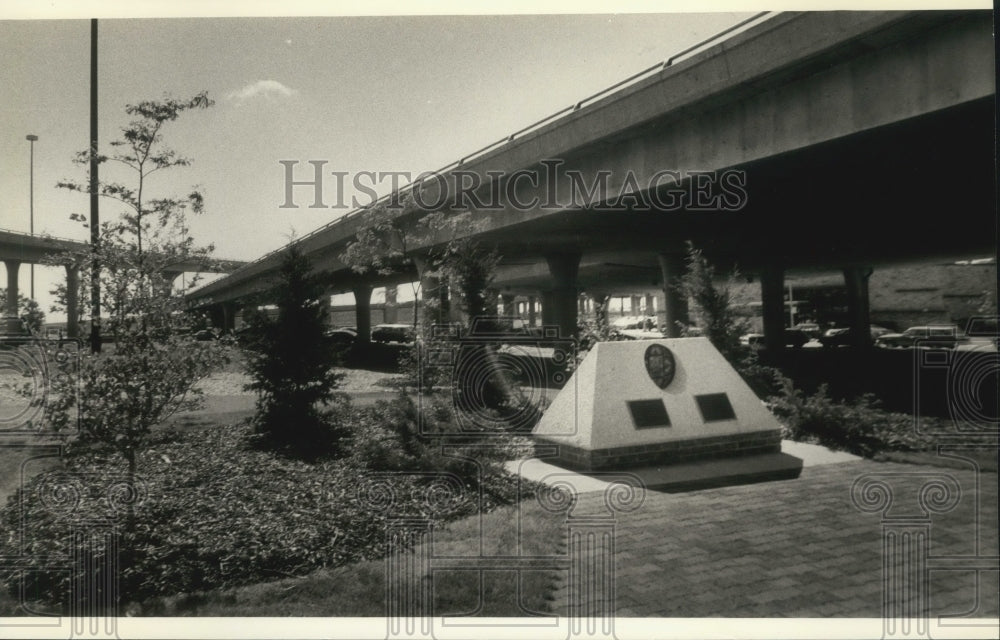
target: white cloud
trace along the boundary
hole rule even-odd
[[[227,95],[227,98],[241,102],[255,97],[262,96],[268,99],[279,97],[289,97],[297,94],[298,91],[290,88],[275,80],[259,80]]]

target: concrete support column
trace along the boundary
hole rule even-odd
[[[516,316],[515,296],[511,294],[501,294],[502,311],[502,315],[507,317]]]
[[[396,285],[385,286],[383,314],[383,322],[387,324],[396,324],[398,316],[396,307],[398,291]]]
[[[552,291],[543,291],[540,296],[541,300],[541,317],[542,325],[550,327],[557,324],[555,313],[555,298]]]
[[[210,306],[207,310],[208,318],[212,327],[221,331],[224,327],[225,321],[224,321],[222,305],[220,304]]]
[[[7,277],[7,292],[6,307],[4,311],[6,316],[18,318],[18,300],[19,296],[18,277],[20,261],[8,259],[4,261],[6,267]]]
[[[646,293],[645,296],[645,309],[644,313],[648,316],[655,316],[654,295]]]
[[[163,285],[164,291],[168,296],[172,293],[174,284],[177,278],[182,275],[182,272],[165,270],[160,273],[163,279]]]
[[[221,330],[224,335],[232,332],[235,330],[235,319],[237,308],[235,302],[225,302],[221,304],[222,322]]]
[[[366,283],[363,283],[352,286],[352,290],[355,300],[356,327],[357,333],[356,343],[360,344],[366,344],[370,343],[371,337],[371,298],[373,290],[372,286]]]
[[[852,345],[858,348],[867,348],[872,345],[870,319],[869,288],[869,279],[873,271],[871,267],[849,267],[843,269],[844,278],[848,296],[848,311]]]
[[[548,293],[550,298],[543,302],[543,315],[548,308],[548,315],[554,325],[558,326],[562,337],[571,337],[576,335],[577,329],[577,305],[576,301],[578,293],[576,283],[578,269],[581,257],[579,252],[572,253],[548,254],[546,259],[553,284],[552,288]]]
[[[659,253],[658,258],[660,266],[665,306],[665,327],[663,331],[668,338],[681,337],[681,325],[686,326],[690,324],[688,309],[687,298],[678,288],[679,278],[687,271],[683,253]]]
[[[630,316],[640,316],[640,296],[634,295],[630,295]]]
[[[417,268],[421,289],[421,322],[425,324],[442,324],[448,321],[448,297],[447,286],[437,277],[430,274],[430,266],[424,257],[414,257],[414,263]]]
[[[20,264],[19,260],[6,259],[4,262],[6,267],[7,277],[7,298],[6,307],[3,311],[4,318],[0,322],[0,333],[9,334],[23,334],[24,330],[18,314],[18,299],[19,295],[18,282],[18,275]]]
[[[763,268],[760,273],[764,343],[767,349],[772,353],[784,350],[784,292],[783,269],[780,265],[770,265]]]
[[[464,303],[461,299],[461,294],[459,290],[450,286],[446,287],[447,294],[444,303],[447,309],[447,317],[449,322],[454,323],[463,323],[466,314],[463,312]]]
[[[655,294],[656,319],[658,327],[665,333],[666,331],[666,316],[665,307],[666,309],[664,292],[662,290]]]
[[[78,299],[79,283],[79,270],[77,265],[65,265],[66,273],[66,301],[67,323],[67,337],[72,338],[79,338],[79,303]]]
[[[527,302],[528,324],[532,327],[536,326],[536,300],[535,296],[529,296]]]

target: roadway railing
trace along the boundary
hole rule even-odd
[[[85,245],[90,243],[85,240],[73,239],[65,238],[45,233],[46,234],[33,234],[26,232],[3,228],[0,228],[0,233],[7,233],[46,240],[54,240],[63,242],[67,242]]]
[[[670,67],[677,61],[720,41],[720,39],[749,24],[759,21],[766,16],[771,16],[774,12],[765,11],[758,13],[674,54],[665,60],[640,71],[573,104],[547,116],[436,170],[422,173],[413,180],[395,190],[384,195],[365,206],[358,207],[310,232],[300,238],[267,253],[257,259],[230,273],[227,277],[233,276],[282,252],[289,246],[298,244],[325,231],[333,226],[355,217],[392,199],[412,191],[423,184],[426,180],[440,176],[505,145],[509,144],[567,114],[577,111],[583,107],[617,90],[645,79]],[[187,295],[194,295],[203,287],[211,286],[216,280],[192,291]]]

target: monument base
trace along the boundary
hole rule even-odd
[[[781,430],[771,430],[729,434],[702,438],[668,441],[609,448],[587,449],[560,442],[552,441],[540,436],[533,438],[540,449],[555,447],[558,452],[554,457],[546,458],[549,462],[568,468],[586,472],[612,469],[623,470],[641,467],[677,464],[712,458],[742,457],[762,454],[781,453]]]
[[[804,460],[781,452],[709,459],[658,466],[646,466],[627,470],[628,474],[636,477],[642,486],[650,490],[673,493],[762,482],[796,479],[801,473]],[[510,470],[529,480],[546,483],[557,477],[561,481],[565,479],[565,472],[560,473],[561,466],[555,466],[551,457],[541,457],[508,464]],[[607,482],[599,474],[591,476],[583,471],[572,483],[580,492],[604,490]]]

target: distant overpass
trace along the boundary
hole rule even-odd
[[[7,274],[7,307],[4,311],[4,330],[14,332],[18,330],[18,312],[17,303],[19,292],[18,278],[19,268],[22,263],[36,264],[43,263],[48,259],[69,252],[80,252],[89,250],[89,243],[45,235],[33,235],[0,228],[0,259],[4,262]],[[246,265],[244,261],[192,258],[169,263],[161,272],[172,280],[184,272],[228,273]],[[68,291],[75,291],[78,280],[78,265],[66,264]],[[67,309],[68,319],[77,318],[76,297],[70,296],[67,302],[73,309]],[[76,337],[77,328],[71,320],[68,325],[70,337]]]
[[[460,192],[459,172],[469,172],[488,184],[490,175],[504,175],[498,208],[476,212],[483,224],[475,238],[504,255],[497,282],[505,291],[539,294],[544,322],[575,331],[578,293],[610,293],[616,288],[657,287],[664,291],[668,331],[687,317],[686,302],[667,284],[683,271],[684,244],[690,239],[723,268],[735,264],[761,279],[765,333],[770,347],[782,347],[784,271],[804,267],[843,269],[851,303],[852,323],[860,330],[868,324],[867,278],[874,266],[905,260],[995,252],[994,189],[995,71],[991,12],[791,12],[774,15],[681,61],[671,59],[470,156],[407,188],[427,202],[446,201]],[[371,287],[422,279],[426,296],[436,288],[419,267],[427,245],[412,249],[418,267],[402,267],[388,277],[358,276],[338,259],[357,231],[365,214],[357,210],[294,242],[319,269],[331,273],[330,292],[353,291],[358,301],[358,328],[365,334]],[[188,295],[193,308],[224,308],[223,317],[232,318],[236,305],[275,286],[281,252],[274,252]],[[720,196],[718,177],[728,171],[740,176],[745,197],[732,207],[698,207],[699,192],[709,203]],[[574,179],[596,184],[605,172],[607,186],[576,206],[545,206],[549,193],[571,193]],[[655,206],[645,208],[617,196],[635,189]],[[299,184],[294,193],[304,207],[313,202],[313,187]],[[432,206],[396,214],[403,228]],[[307,182],[312,170],[305,160],[296,167],[295,181]],[[655,180],[665,171],[678,172],[677,182]],[[521,170],[535,179],[511,179]],[[703,190],[696,172],[709,176]],[[560,162],[552,172],[546,161]]]

